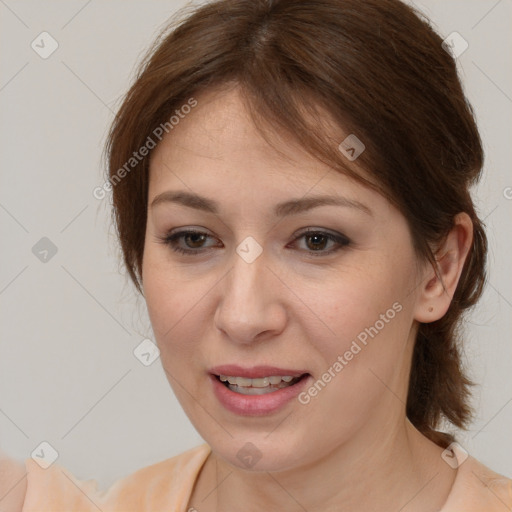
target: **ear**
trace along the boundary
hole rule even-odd
[[[456,289],[467,256],[473,240],[473,223],[467,213],[461,212],[455,216],[453,227],[435,253],[437,268],[437,275],[430,264],[426,265],[415,308],[415,320],[422,323],[429,323],[440,319],[445,315],[449,307]]]

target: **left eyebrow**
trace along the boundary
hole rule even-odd
[[[373,213],[368,206],[358,201],[335,195],[323,195],[321,196],[316,196],[294,199],[279,203],[274,208],[274,215],[278,217],[282,217],[299,214],[321,206],[331,205],[351,208],[359,210],[373,217]],[[174,202],[192,208],[215,214],[219,214],[219,204],[213,200],[197,194],[185,191],[166,191],[155,197],[151,203],[150,207],[153,208],[157,205],[167,202]]]
[[[280,203],[275,206],[274,212],[276,216],[281,217],[297,214],[307,211],[314,208],[326,205],[332,205],[357,209],[368,215],[373,216],[372,210],[361,202],[340,196],[326,195],[322,195],[290,200],[285,202]]]

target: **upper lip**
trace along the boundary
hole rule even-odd
[[[307,370],[283,368],[271,366],[263,366],[243,367],[238,365],[230,364],[228,365],[224,365],[216,366],[210,369],[210,373],[216,375],[232,376],[250,378],[261,378],[271,376],[288,376],[299,377],[308,373]]]

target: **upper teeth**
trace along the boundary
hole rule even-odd
[[[250,378],[220,375],[220,380],[223,382],[228,382],[233,385],[236,385],[246,387],[266,387],[270,385],[276,385],[283,381],[287,383],[292,381],[294,377],[292,376],[271,376],[260,378],[256,378],[252,379]]]

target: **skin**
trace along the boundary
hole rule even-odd
[[[430,266],[416,256],[405,217],[379,194],[338,173],[304,152],[293,139],[282,134],[273,138],[283,157],[264,141],[246,113],[237,90],[211,90],[197,97],[198,105],[161,142],[151,156],[148,217],[142,270],[144,294],[165,373],[188,418],[212,449],[195,486],[189,505],[201,512],[243,510],[334,511],[439,511],[446,499],[457,473],[441,459],[442,449],[420,434],[404,416],[412,349],[418,322],[431,322],[443,316],[450,304],[471,240],[472,226],[467,214],[458,214],[454,228],[438,252],[438,263],[445,289]],[[305,406],[294,400],[275,413],[259,417],[242,417],[224,409],[213,393],[207,370],[218,364],[269,365],[308,370],[316,382],[350,346],[353,340],[398,301],[402,310]],[[287,200],[333,193],[364,204],[372,213],[345,206],[326,205],[280,219],[273,216],[274,205]],[[220,205],[217,215],[169,201],[150,206],[155,197],[167,191],[183,190],[213,199]],[[180,247],[198,251],[199,255],[182,255],[163,242],[169,231],[192,227],[210,235],[204,241],[183,237],[175,243]],[[236,253],[236,246],[251,235],[264,250],[256,260],[249,264]],[[301,235],[305,228],[343,234],[351,241],[346,245]],[[249,469],[236,456],[247,441],[255,444],[262,458]],[[340,129],[336,135],[341,142],[346,136]]]
[[[13,459],[0,448],[0,512],[18,512],[22,510],[23,505],[27,488],[27,483],[25,467],[24,463]]]

